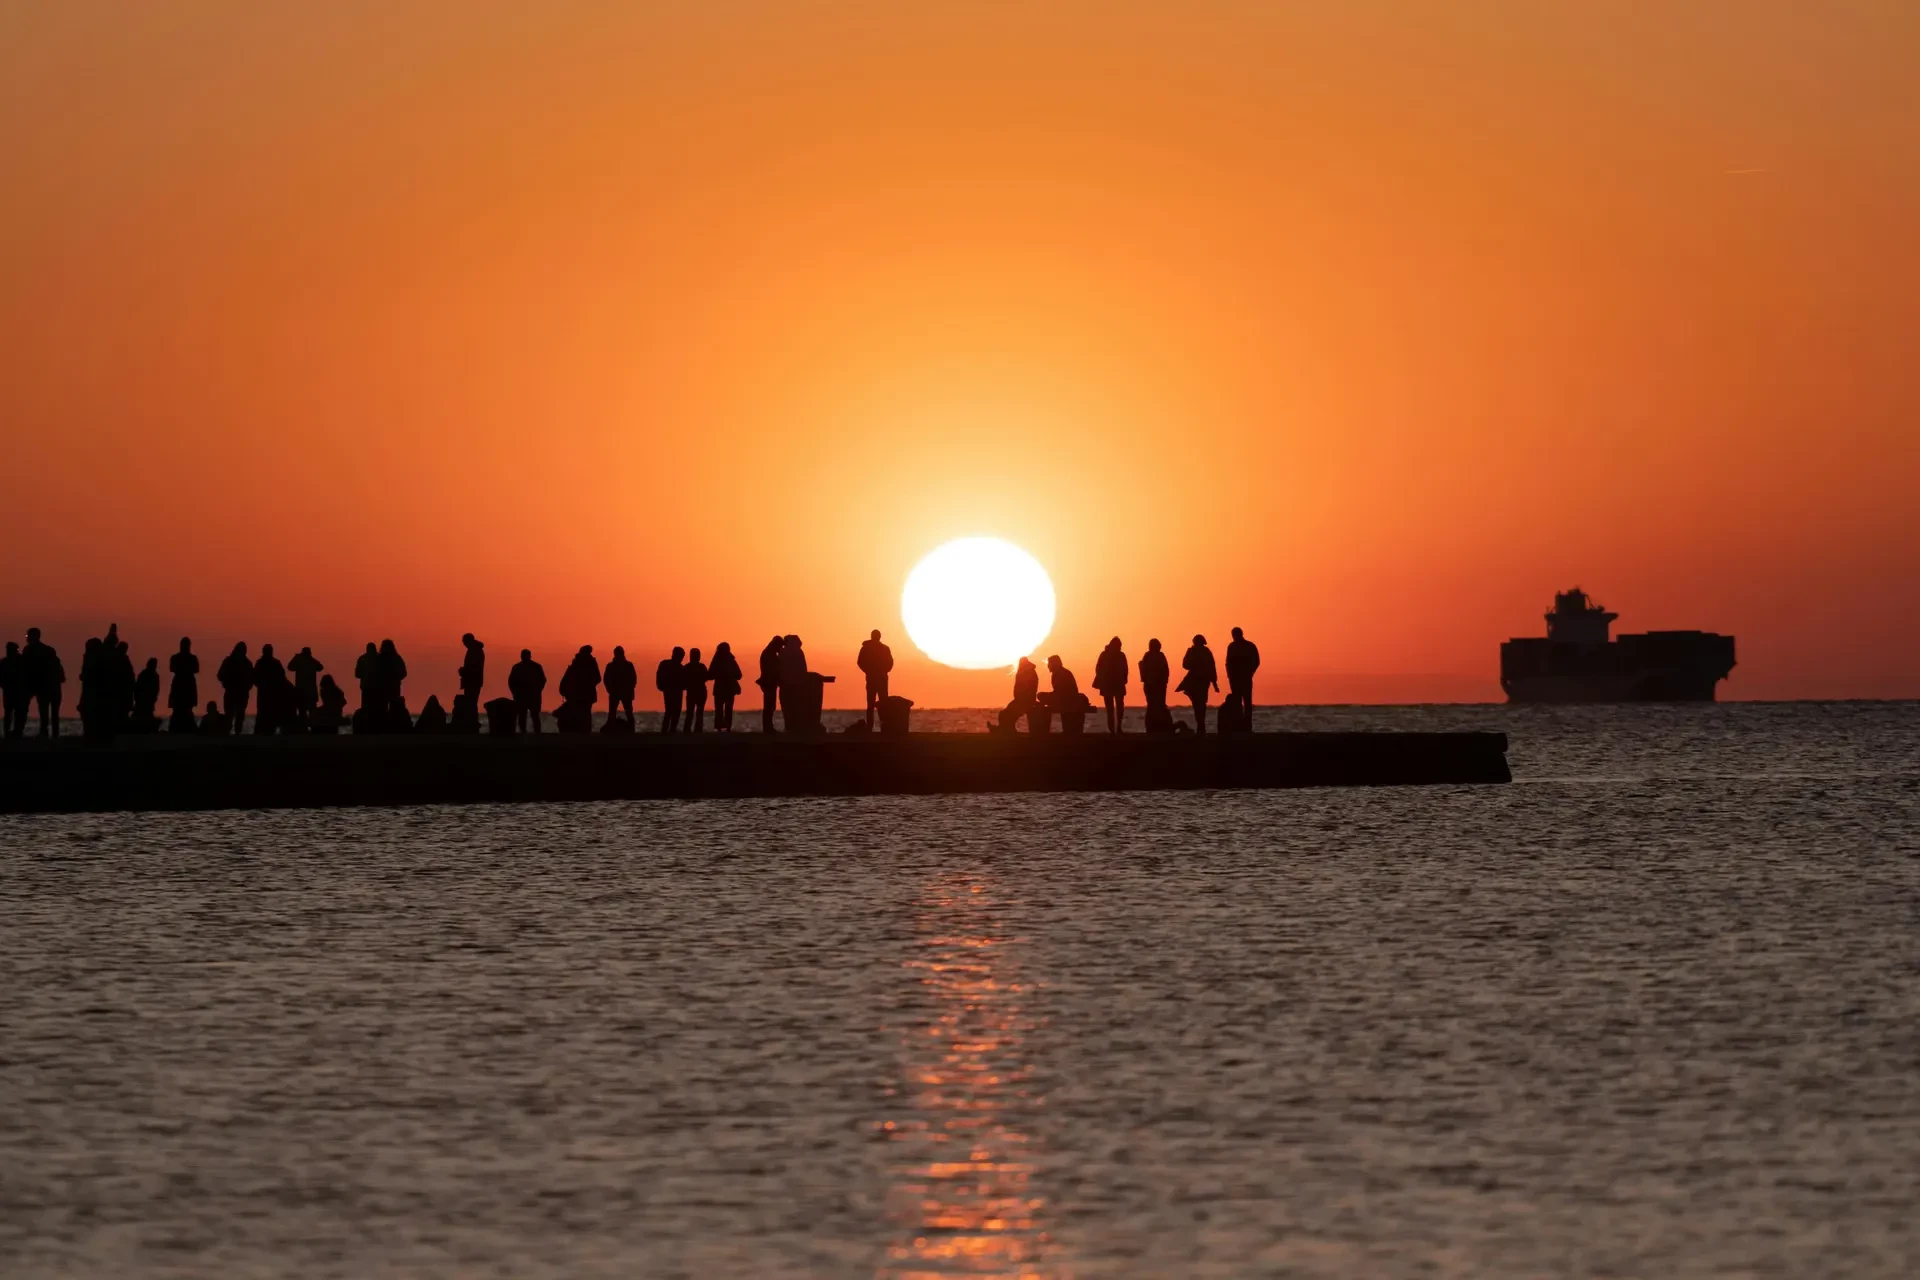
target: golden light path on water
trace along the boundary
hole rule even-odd
[[[880,1273],[889,1280],[933,1280],[957,1276],[1031,1280],[1060,1276],[1045,1219],[1047,1200],[1035,1187],[1030,1137],[1022,1124],[1044,1103],[1026,1056],[1025,1034],[1035,1025],[1026,1004],[1031,988],[1020,976],[1016,943],[999,929],[989,887],[965,877],[934,885],[919,903],[920,947],[907,966],[918,975],[919,1007],[902,1028],[902,1081],[894,1092],[898,1109],[882,1126],[892,1147],[888,1208],[898,1230]]]

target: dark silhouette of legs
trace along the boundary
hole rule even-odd
[[[1104,695],[1104,707],[1109,733],[1118,735],[1122,730],[1122,719],[1124,712],[1124,697],[1116,695]]]
[[[715,694],[714,727],[716,732],[731,732],[733,718],[734,694]]]
[[[1204,689],[1190,696],[1195,722],[1195,734],[1202,734],[1206,733],[1206,720],[1208,701],[1208,693]]]
[[[661,733],[675,733],[678,729],[682,708],[683,694],[679,689],[663,693],[664,706]]]
[[[763,692],[762,733],[771,734],[775,732],[774,720],[776,701],[776,689],[767,687]]]
[[[59,737],[60,701],[59,692],[36,695],[35,701],[37,705],[39,725],[39,737],[44,738]]]
[[[1251,677],[1237,680],[1229,679],[1229,693],[1239,695],[1241,713],[1244,718],[1243,724],[1245,728],[1251,730],[1253,705],[1253,681]]]
[[[683,727],[683,732],[704,732],[705,699],[695,696],[689,696],[686,703],[685,721]]]

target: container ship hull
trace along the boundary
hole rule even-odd
[[[1704,631],[1663,631],[1609,637],[1609,627],[1615,616],[1593,606],[1578,588],[1556,597],[1556,610],[1548,615],[1548,637],[1511,639],[1501,646],[1501,681],[1510,703],[1714,702],[1717,686],[1735,667],[1734,637]]]

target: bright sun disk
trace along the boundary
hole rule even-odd
[[[1010,667],[1019,658],[1031,654],[1049,634],[1056,614],[1053,585],[1041,564],[1018,546],[996,537],[970,537],[945,543],[922,559],[908,575],[901,601],[903,621],[913,642],[934,661],[964,670]]]

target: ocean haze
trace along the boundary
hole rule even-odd
[[[0,818],[0,1267],[8,1276],[869,1275],[895,1276],[1620,1275],[1905,1276],[1920,1260],[1911,1214],[1920,1190],[1920,703],[1561,708],[1311,708],[1268,712],[1275,728],[1506,728],[1517,778],[1512,787],[890,798]]]

